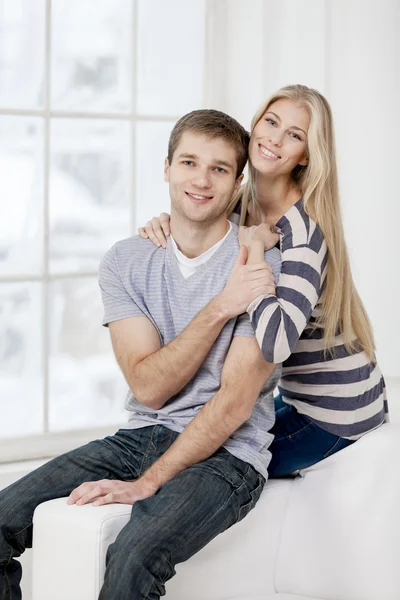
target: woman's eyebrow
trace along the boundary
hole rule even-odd
[[[266,115],[267,114],[271,114],[274,115],[275,118],[280,122],[281,122],[281,120],[279,116],[275,113],[271,111],[267,111]],[[307,136],[307,133],[302,129],[294,125],[289,128],[291,129],[295,129],[301,131]]]

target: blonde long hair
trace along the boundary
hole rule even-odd
[[[345,240],[340,208],[332,113],[327,100],[317,91],[302,85],[291,85],[280,89],[262,105],[252,120],[251,132],[271,104],[280,99],[292,99],[309,110],[310,124],[308,134],[308,166],[297,166],[292,173],[292,178],[301,191],[304,203],[304,210],[320,227],[326,240],[328,251],[327,273],[324,290],[321,299],[321,313],[316,325],[324,329],[325,352],[329,351],[334,354],[333,348],[335,335],[339,329],[343,335],[345,345],[348,351],[355,351],[360,345],[374,362],[374,351],[375,347],[371,324],[365,309],[353,282]],[[232,204],[232,208],[240,199],[242,203],[240,224],[244,225],[249,207],[253,215],[260,212],[256,190],[256,171],[249,161],[248,170],[248,180],[237,193]]]

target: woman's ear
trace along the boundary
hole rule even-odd
[[[307,166],[309,164],[309,160],[308,157],[305,157],[305,158],[297,164],[300,166]]]

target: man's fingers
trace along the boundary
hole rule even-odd
[[[234,268],[238,268],[238,267],[246,265],[248,257],[248,250],[247,246],[243,245],[240,248],[239,252]]]
[[[94,500],[99,497],[103,494],[102,490],[100,486],[96,486],[93,488],[76,501],[76,505],[83,505],[93,501]]]
[[[107,494],[98,498],[94,501],[92,505],[95,506],[99,506],[113,503],[117,503],[118,501],[115,497],[116,495],[111,492]]]
[[[246,279],[248,282],[252,282],[261,280],[265,280],[267,283],[271,282],[275,283],[275,279],[273,273],[266,271],[259,270],[248,274]]]
[[[250,265],[247,266],[249,272],[252,272],[262,270],[266,270],[272,273],[273,273],[272,267],[267,263],[265,262],[261,262],[263,263],[259,263]]]
[[[272,295],[276,295],[276,289],[274,285],[259,285],[252,288],[252,292],[258,296],[259,295],[267,295],[271,294]]]
[[[82,484],[73,490],[68,498],[67,503],[68,504],[72,504],[76,503],[86,494],[95,487],[99,485],[99,484],[98,480],[97,482],[86,482]]]

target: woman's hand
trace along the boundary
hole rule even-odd
[[[245,312],[250,304],[259,296],[271,294],[275,295],[276,285],[272,269],[269,264],[264,261],[257,264],[247,264],[248,252],[246,246],[242,244],[237,260],[225,286],[216,299],[222,307],[224,313],[230,318],[237,316]]]
[[[146,223],[145,227],[140,227],[138,230],[139,236],[145,239],[149,238],[155,246],[166,248],[166,236],[170,235],[170,215],[167,213],[161,213],[160,217],[155,217],[150,220]]]
[[[272,249],[280,241],[280,234],[276,232],[275,226],[271,226],[266,223],[262,223],[257,226],[245,227],[243,226],[239,228],[239,243],[242,245],[251,246],[252,243],[257,242],[263,242],[265,251]]]

